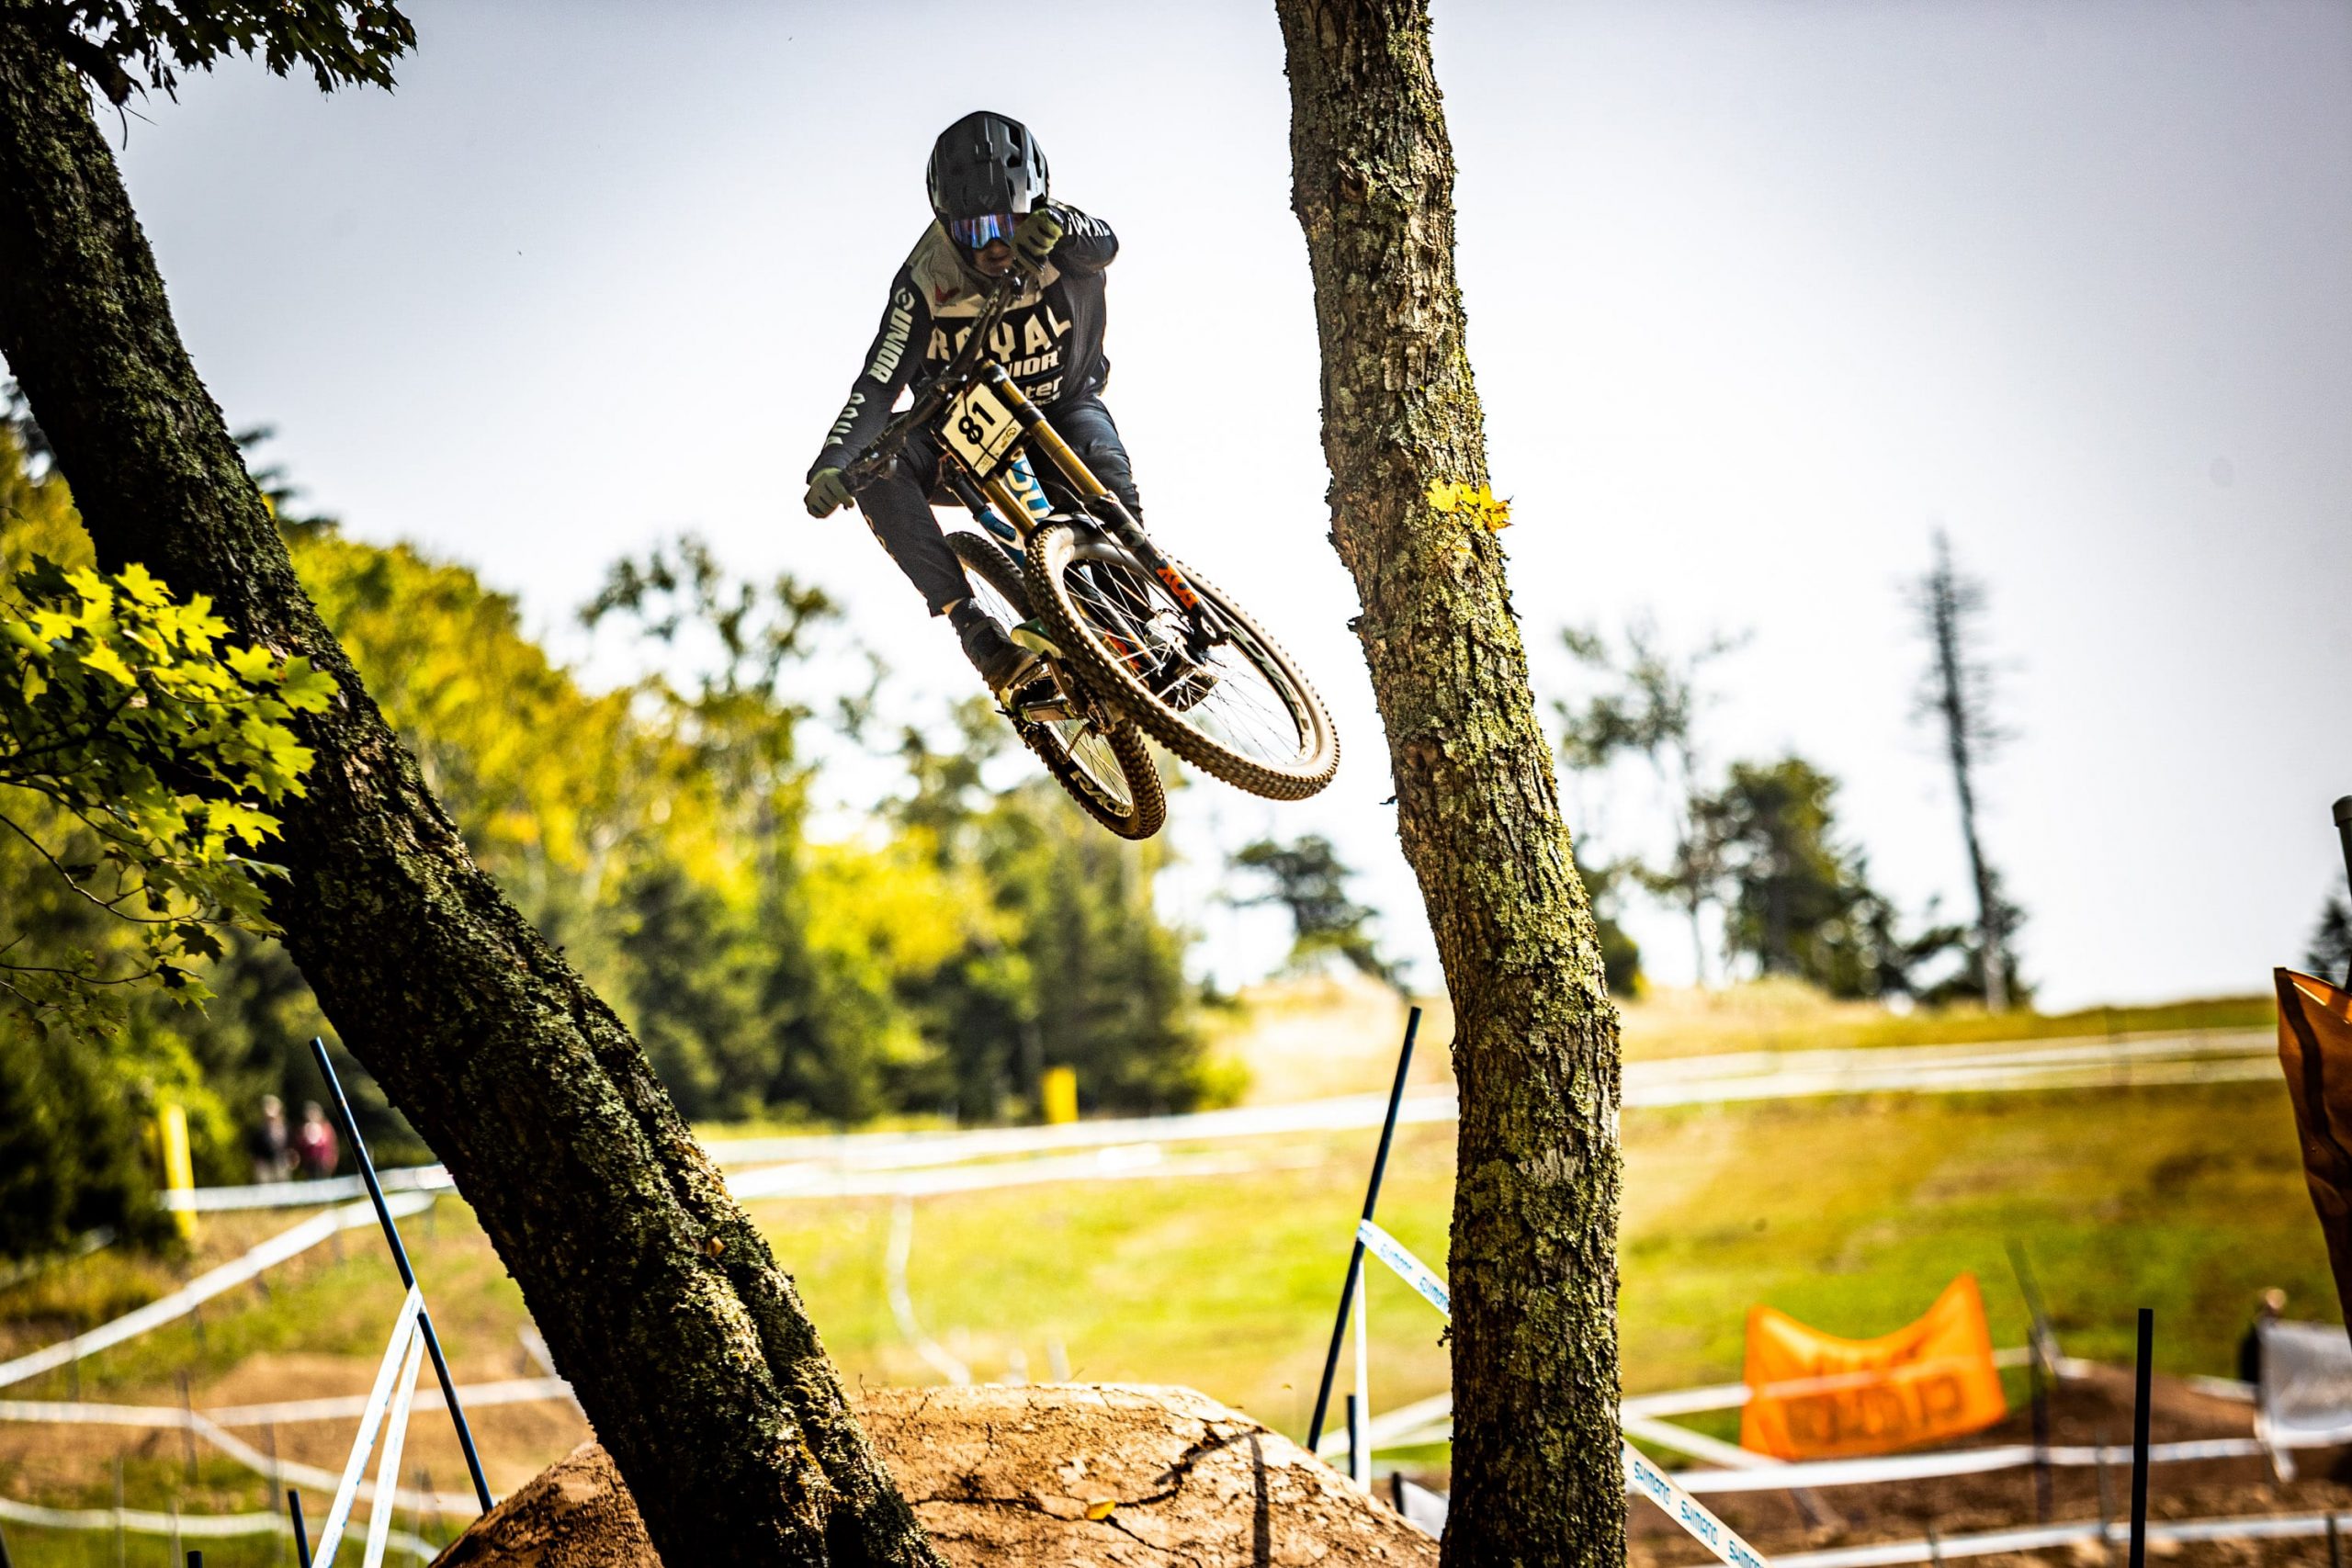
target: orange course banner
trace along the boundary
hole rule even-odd
[[[2000,1420],[2007,1409],[1977,1280],[1963,1272],[1948,1286],[1924,1316],[1894,1333],[1863,1341],[1830,1336],[1762,1304],[1751,1308],[1747,1323],[1744,1380],[1752,1392],[1742,1416],[1741,1447],[1786,1461],[1880,1454],[1975,1431]]]
[[[2308,1189],[2328,1250],[2341,1303],[2352,1303],[2352,994],[2322,979],[2281,968],[2275,972],[2278,1017],[2278,1050],[2296,1119]]]

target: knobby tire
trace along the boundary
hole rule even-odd
[[[1083,737],[1102,743],[1084,761],[1072,755],[1073,733],[1052,723],[1024,719],[1008,711],[1007,716],[1023,742],[1036,755],[1057,784],[1088,814],[1116,835],[1130,840],[1146,840],[1160,830],[1166,820],[1166,795],[1148,745],[1134,723],[1122,716],[1103,728],[1086,726]],[[946,533],[946,542],[977,586],[987,591],[978,602],[1008,627],[1034,615],[1031,598],[1016,559],[992,540],[976,533],[959,530]],[[1112,766],[1118,772],[1115,786],[1098,776]]]
[[[1188,567],[1179,568],[1193,591],[1206,602],[1229,639],[1211,651],[1219,678],[1197,695],[1192,682],[1165,682],[1169,694],[1191,699],[1172,704],[1147,680],[1138,650],[1105,622],[1120,618],[1118,610],[1102,607],[1114,593],[1166,634],[1181,625],[1182,614],[1169,591],[1142,564],[1091,526],[1057,520],[1032,535],[1026,559],[1030,597],[1065,657],[1150,736],[1183,760],[1249,793],[1273,800],[1306,799],[1329,784],[1340,761],[1337,736],[1317,694],[1284,654],[1238,605]]]

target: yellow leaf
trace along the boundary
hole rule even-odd
[[[1432,509],[1442,514],[1464,514],[1491,530],[1498,530],[1510,525],[1510,501],[1495,497],[1488,486],[1443,481],[1430,486],[1427,498]]]
[[[1109,1518],[1115,1509],[1116,1500],[1110,1498],[1101,1498],[1090,1501],[1086,1509],[1086,1517],[1090,1520],[1099,1521]]]
[[[117,578],[124,590],[135,602],[153,605],[162,605],[167,601],[167,594],[162,583],[147,571],[143,565],[134,562],[125,567]]]
[[[248,682],[255,682],[266,678],[275,668],[275,660],[266,650],[250,647],[235,647],[226,651],[226,661],[238,676]]]
[[[81,661],[87,668],[107,675],[127,686],[136,685],[135,678],[130,668],[117,652],[110,647],[101,646],[81,655]]]

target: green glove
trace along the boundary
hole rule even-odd
[[[812,477],[804,499],[806,507],[811,517],[821,518],[852,503],[851,493],[843,479],[842,468],[828,467],[819,469]]]
[[[1053,249],[1066,231],[1065,224],[1048,209],[1041,207],[1022,217],[1015,229],[1011,243],[1019,258],[1033,271],[1042,271]]]

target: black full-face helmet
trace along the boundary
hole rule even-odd
[[[1047,164],[1034,137],[1021,122],[990,111],[977,111],[952,124],[936,141],[928,164],[927,181],[932,210],[952,237],[967,250],[977,251],[996,237],[1010,239],[1013,222],[1048,199]]]

